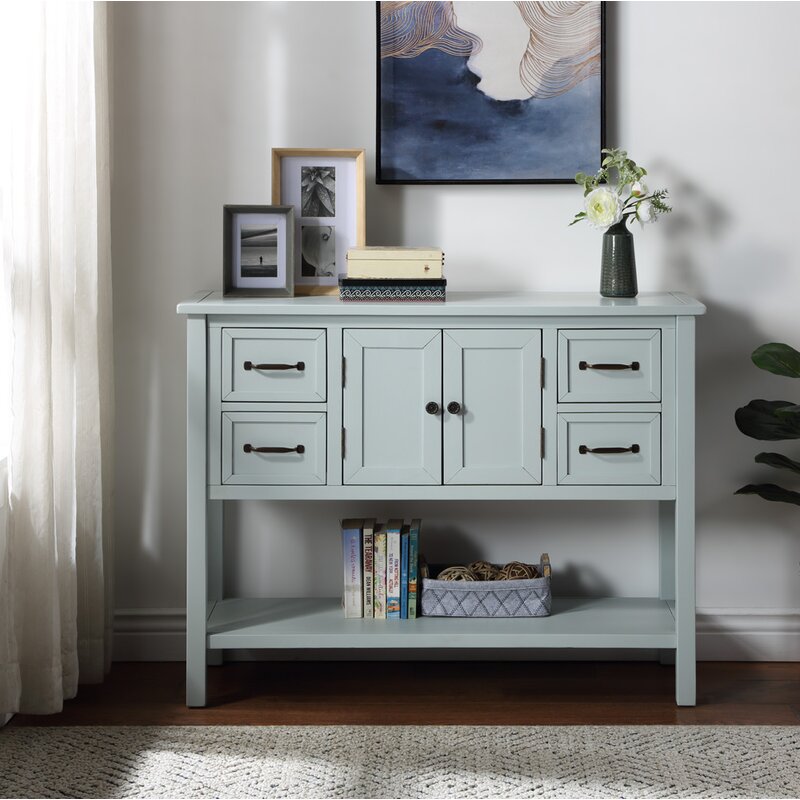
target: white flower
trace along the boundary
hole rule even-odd
[[[635,181],[631,186],[631,195],[635,197],[644,197],[647,193],[647,188],[645,183],[640,181]]]
[[[643,223],[653,222],[655,218],[654,210],[650,201],[648,200],[640,201],[636,206],[636,217],[640,223],[645,224]]]
[[[619,196],[615,192],[603,187],[599,187],[590,192],[584,200],[587,221],[595,228],[604,230],[621,220],[622,214],[622,207]]]

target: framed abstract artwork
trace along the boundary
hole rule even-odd
[[[376,182],[384,184],[491,183],[572,183],[576,172],[592,173],[599,169],[605,133],[604,58],[605,8],[602,2],[526,2],[467,0],[418,0],[410,2],[377,2],[378,51],[377,156]]]
[[[292,296],[294,279],[294,209],[290,206],[226,205],[223,209],[223,295],[264,296]]]
[[[294,285],[296,294],[338,294],[338,276],[346,272],[346,253],[349,248],[365,245],[365,151],[361,149],[299,149],[273,148],[272,153],[272,201],[277,204],[294,206],[295,210],[294,249]]]

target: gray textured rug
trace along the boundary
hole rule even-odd
[[[656,726],[569,727],[216,727],[67,727],[7,728],[0,731],[0,795],[6,797],[342,797],[346,798],[465,797],[724,797],[800,797],[800,732],[794,727],[678,727]]]

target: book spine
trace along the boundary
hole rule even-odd
[[[347,274],[349,278],[372,279],[439,279],[443,277],[443,268],[441,262],[414,260],[377,261],[365,260],[353,260],[348,262]]]
[[[379,619],[386,619],[387,582],[387,538],[385,532],[376,532],[374,535],[374,618]]]
[[[374,614],[374,536],[372,527],[365,524],[363,535],[362,549],[363,557],[363,614],[364,618],[373,618]]]
[[[401,559],[400,544],[400,530],[387,530],[387,599],[386,614],[388,619],[400,619],[400,563]]]
[[[409,615],[409,607],[408,603],[409,599],[409,532],[405,529],[401,534],[401,556],[400,579],[400,619],[408,619]]]
[[[346,618],[361,618],[363,614],[361,542],[361,529],[347,528],[342,530],[343,542],[344,582],[344,609]]]
[[[418,595],[419,571],[419,538],[420,520],[413,520],[411,526],[409,534],[409,566],[408,589],[408,615],[409,619],[414,619],[417,617]]]
[[[405,260],[442,262],[446,255],[440,248],[414,247],[358,246],[349,249],[346,253],[346,261],[365,261]]]

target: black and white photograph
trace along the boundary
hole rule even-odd
[[[336,213],[336,170],[334,166],[302,166],[301,171],[301,217],[334,217]]]
[[[315,226],[303,225],[301,235],[301,274],[305,277],[327,277],[336,276],[336,253],[335,226]]]
[[[278,266],[277,258],[278,240],[278,231],[277,226],[264,226],[243,224],[240,229],[240,253],[241,275],[246,278],[273,278],[277,276]]]
[[[271,297],[294,295],[295,231],[293,206],[277,206],[225,205],[223,209],[223,294]]]
[[[338,280],[346,271],[348,248],[365,245],[365,153],[363,149],[272,148],[272,203],[294,207],[297,211],[294,239],[294,294],[311,295],[338,294]]]

